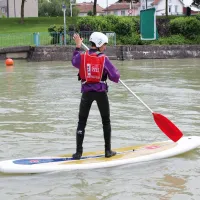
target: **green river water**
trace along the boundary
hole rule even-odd
[[[77,80],[77,70],[71,66],[71,62],[49,62],[31,63],[24,61],[15,61],[14,68],[6,68],[3,61],[0,62],[0,160],[47,155],[59,155],[75,152],[75,134],[80,97],[80,84]],[[123,199],[130,200],[200,200],[200,152],[198,148],[188,153],[175,157],[151,162],[100,169],[18,176],[0,174],[0,200],[108,200],[119,200]],[[116,61],[112,62],[120,69],[121,79],[132,90],[153,110],[166,116],[180,128],[186,136],[200,135],[200,59],[176,59],[172,60],[148,60]],[[116,148],[126,146],[144,144],[168,139],[158,128],[154,121],[150,112],[120,84],[113,83],[108,80],[112,130],[112,147]],[[84,143],[84,151],[104,150],[104,146],[101,119],[95,102],[92,107],[88,121]]]

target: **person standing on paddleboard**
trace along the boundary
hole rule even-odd
[[[80,51],[83,39],[78,34],[74,34],[73,38],[76,44],[76,48],[73,54],[72,63],[73,66],[79,69],[78,77],[81,82],[81,91],[82,95],[79,110],[79,117],[78,124],[76,132],[76,152],[71,156],[75,159],[80,159],[82,155],[83,151],[83,146],[82,146],[84,138],[85,130],[86,125],[90,109],[93,101],[96,101],[102,119],[103,129],[105,144],[105,157],[109,158],[117,154],[116,152],[111,150],[111,134],[110,111],[109,102],[107,94],[108,90],[108,86],[106,82],[107,78],[112,81],[118,83],[120,76],[119,72],[116,67],[112,64],[108,58],[103,52],[105,51],[108,41],[108,37],[104,34],[100,32],[93,32],[88,40],[91,42],[91,48],[85,52]]]

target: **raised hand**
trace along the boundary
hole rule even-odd
[[[82,44],[83,38],[80,37],[79,34],[75,33],[73,36],[74,41],[75,41],[77,49],[78,48],[80,48]]]

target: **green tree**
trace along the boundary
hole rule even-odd
[[[22,23],[23,25],[24,21],[24,9],[25,1],[27,0],[22,0],[21,7],[21,18],[20,23]]]
[[[65,4],[67,9],[66,10],[66,15],[69,16],[70,16],[70,4],[69,0],[59,1],[61,0],[39,0],[39,16],[53,16],[51,17],[59,16],[63,16],[62,5],[63,4]],[[78,15],[78,11],[75,7],[71,8],[73,9],[73,16],[77,16]]]
[[[93,9],[93,15],[96,16],[96,10],[97,0],[94,0]]]
[[[166,3],[165,12],[166,16],[168,16],[168,0],[166,0],[165,5]]]

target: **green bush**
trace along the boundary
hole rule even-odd
[[[172,34],[180,34],[190,39],[196,38],[195,37],[195,36],[200,34],[200,22],[197,18],[193,17],[181,17],[174,19],[170,21],[170,29]]]
[[[87,15],[89,16],[93,16],[93,12],[91,11],[92,10],[88,11]]]
[[[77,24],[72,24],[67,26],[71,32],[69,35],[69,40],[70,44],[73,43],[72,36],[74,32],[79,32],[90,31],[88,32],[97,31],[106,32],[108,31],[116,33],[117,44],[128,45],[142,45],[144,44],[149,45],[153,44],[164,45],[169,45],[176,44],[174,45],[189,44],[200,44],[200,15],[193,16],[189,17],[176,17],[174,16],[170,18],[162,17],[157,17],[157,27],[159,35],[159,40],[153,41],[141,41],[140,36],[140,18],[138,17],[117,16],[113,15],[109,15],[107,16],[93,16],[81,17],[77,18]],[[58,26],[52,25],[48,30],[52,38],[52,44],[59,43],[62,37],[57,37],[63,34],[63,26]],[[82,37],[84,37],[84,41],[87,42],[90,36],[82,32]],[[110,41],[114,41],[111,38]]]
[[[140,33],[140,18],[136,17],[132,17],[133,26],[134,32],[138,33],[139,35]]]
[[[80,31],[93,31],[94,30],[94,26],[93,28],[91,24],[92,17],[91,16],[87,16],[87,17],[78,18],[77,25],[77,30]]]
[[[162,37],[167,37],[171,35],[170,32],[170,22],[169,18],[165,18],[167,17],[163,18],[158,18],[156,21],[157,28],[159,36]]]
[[[3,13],[1,17],[4,19],[7,18]]]
[[[131,19],[131,18],[124,17],[120,17],[118,21],[115,25],[114,27],[114,31],[117,35],[122,36],[130,35],[134,32],[135,32],[134,28],[134,24],[132,20]]]
[[[140,35],[135,33],[130,34],[132,35],[124,36],[120,36],[117,41],[118,41],[118,44],[125,45],[139,45],[143,44],[143,42],[140,38]]]
[[[86,16],[88,17],[83,17],[78,19],[77,25],[77,29],[80,31],[111,31],[112,29],[112,25],[107,19],[106,21],[106,17],[102,16],[97,16],[99,17],[93,16]]]
[[[197,14],[196,17],[196,19],[200,20],[200,14]]]
[[[58,26],[54,25],[51,25],[48,29],[48,31],[51,37],[52,37],[51,44],[56,44],[60,43],[60,39],[64,38],[63,37],[64,32],[64,28],[63,25]]]
[[[77,29],[80,31],[110,31],[115,32],[118,36],[130,35],[134,32],[139,32],[139,20],[133,20],[133,18],[127,17],[122,17],[111,15],[107,15],[109,16],[102,16],[94,17],[88,16],[83,18],[79,18],[78,22],[77,23]]]
[[[112,31],[113,27],[112,29],[112,24],[106,20],[106,18],[102,16],[102,17],[97,18],[98,27],[97,25],[98,29],[98,31]]]
[[[118,23],[118,19],[120,18],[115,15],[108,15],[104,17],[106,18],[105,19],[110,23],[114,25]]]
[[[200,34],[198,35],[192,40],[192,44],[200,44]]]
[[[150,44],[154,44],[165,45],[180,45],[187,44],[191,44],[191,41],[185,38],[184,36],[180,35],[171,35],[170,37],[166,37],[160,38],[159,39],[155,41],[151,41]]]

